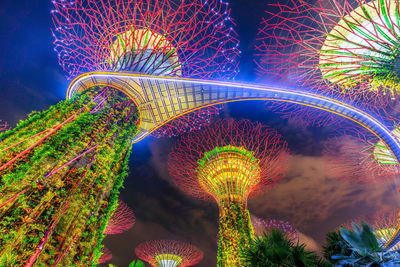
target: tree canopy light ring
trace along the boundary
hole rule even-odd
[[[254,152],[248,151],[242,147],[237,147],[229,145],[222,147],[216,147],[214,150],[204,153],[204,157],[198,160],[199,166],[197,169],[199,183],[202,188],[211,195],[215,197],[217,202],[228,202],[246,203],[247,195],[261,180],[261,170],[259,164],[259,160],[254,157]]]
[[[178,241],[170,240],[152,240],[140,244],[136,247],[135,252],[138,257],[143,260],[147,262],[152,266],[157,267],[182,267],[194,265],[200,262],[203,257],[203,253],[196,247],[188,243]]]
[[[334,28],[328,33],[325,41],[320,51],[319,69],[321,70],[322,77],[335,84],[338,84],[344,88],[351,88],[365,82],[364,79],[371,83],[371,89],[378,92],[380,88],[389,88],[389,90],[397,92],[400,82],[399,76],[400,42],[399,38],[400,32],[398,16],[399,12],[399,8],[398,3],[384,0],[378,0],[367,3],[360,1],[361,5],[342,18]]]
[[[350,100],[374,107],[378,104],[387,105],[398,98],[399,78],[400,39],[399,0],[332,0],[322,1],[294,0],[289,4],[277,3],[271,4],[276,8],[276,12],[266,11],[267,17],[263,21],[258,34],[258,43],[255,47],[257,70],[261,78],[271,78],[282,79],[300,85],[306,85],[316,91],[333,93],[344,96]]]
[[[111,49],[109,63],[111,69],[134,72],[143,72],[156,75],[177,76],[182,76],[181,65],[177,51],[169,41],[163,36],[148,29],[135,29],[133,26],[132,29],[117,35]]]

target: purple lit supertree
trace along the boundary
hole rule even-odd
[[[200,262],[203,257],[203,253],[197,248],[191,244],[178,241],[170,240],[153,240],[142,243],[136,247],[135,252],[138,257],[143,260],[147,262],[152,266],[157,267],[181,267],[194,265]]]
[[[101,250],[101,255],[98,261],[99,264],[104,263],[112,259],[112,254],[110,250],[105,247],[104,246]]]
[[[269,233],[273,230],[271,229],[276,229],[282,231],[292,242],[296,242],[299,238],[299,232],[288,222],[282,220],[270,219],[264,219],[258,218],[254,216],[251,216],[251,220],[255,235],[257,236],[261,236],[265,233]]]
[[[385,0],[379,1],[357,0],[335,0],[323,1],[291,0],[289,4],[272,3],[273,11],[266,11],[268,18],[263,20],[258,35],[259,42],[256,46],[256,55],[259,75],[282,78],[296,83],[310,86],[317,90],[330,91],[336,91],[350,99],[361,99],[366,102],[371,101],[387,101],[391,98],[397,98],[399,81],[399,32],[400,22],[394,18],[398,12],[399,6],[399,1]]]
[[[105,228],[104,234],[108,235],[111,234],[118,234],[123,232],[133,227],[135,223],[135,217],[133,212],[131,208],[123,202],[119,200],[118,202],[118,206],[114,212],[111,216],[107,223],[106,230]]]
[[[287,167],[288,154],[285,143],[277,132],[266,127],[259,123],[254,123],[247,120],[236,121],[232,120],[221,120],[210,126],[204,127],[202,131],[192,133],[185,136],[177,143],[169,158],[169,170],[175,184],[186,193],[195,197],[205,200],[215,200],[219,207],[219,229],[218,264],[224,266],[239,266],[243,264],[242,249],[248,245],[253,235],[253,231],[247,206],[247,199],[265,192],[281,178]]]
[[[110,86],[93,86],[41,112],[33,113],[13,129],[0,133],[0,205],[2,232],[0,236],[0,262],[6,266],[79,266],[83,264],[96,264],[99,256],[103,234],[110,216],[117,205],[119,191],[126,176],[133,137],[137,131],[138,121],[142,121],[134,101],[122,92]],[[237,69],[237,42],[227,6],[224,2],[195,0],[186,1],[158,0],[135,1],[131,0],[77,0],[71,1],[53,0],[54,42],[60,63],[71,79],[80,74],[96,70],[112,72],[135,72],[162,75],[186,76],[204,78],[222,78],[235,76]],[[155,92],[158,88],[149,86],[149,90]]]
[[[53,19],[56,26],[54,32],[56,50],[59,56],[59,62],[72,79],[80,74],[92,71],[126,71],[146,74],[170,76],[179,76],[195,78],[220,78],[227,79],[235,77],[238,71],[238,59],[239,53],[237,36],[233,28],[234,24],[230,16],[230,10],[226,2],[214,0],[206,1],[201,0],[189,1],[147,0],[143,1],[129,0],[114,0],[109,3],[98,3],[94,0],[88,1],[81,0],[70,3],[63,1],[56,1]],[[207,107],[177,119],[155,131],[154,137],[175,136],[187,131],[198,129],[219,113],[220,107]]]

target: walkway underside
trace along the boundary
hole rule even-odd
[[[294,103],[312,107],[334,113],[360,124],[378,137],[389,147],[398,161],[400,157],[400,143],[391,133],[388,127],[370,115],[354,107],[333,99],[303,91],[284,88],[280,86],[265,86],[253,84],[201,80],[159,76],[150,76],[137,74],[92,72],[79,76],[71,83],[67,94],[68,98],[93,86],[109,86],[125,92],[137,104],[140,115],[140,122],[137,135],[133,141],[138,142],[155,130],[171,120],[197,109],[226,102],[249,100],[280,101]],[[400,240],[399,230],[387,245],[388,249],[392,247]]]

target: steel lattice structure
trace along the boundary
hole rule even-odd
[[[3,131],[5,131],[9,129],[9,126],[7,122],[2,122],[4,121],[0,120],[0,132]]]
[[[377,237],[381,242],[383,244],[387,244],[396,233],[399,226],[399,211],[395,209],[392,210],[388,210],[379,212],[374,216],[372,226],[375,231],[374,232]],[[400,249],[400,244],[398,244],[391,248],[391,250],[396,250]]]
[[[349,181],[366,183],[375,182],[384,182],[394,178],[399,174],[400,170],[391,151],[374,136],[351,127],[344,136],[331,138],[325,143],[324,155],[327,160],[327,169],[333,177]]]
[[[105,263],[110,260],[112,259],[112,254],[110,250],[105,247],[104,246],[101,250],[102,255],[100,257],[98,261],[98,263]]]
[[[289,4],[273,4],[276,12],[267,11],[268,18],[263,20],[258,36],[259,43],[256,47],[256,60],[260,76],[272,76],[311,86],[317,90],[336,91],[354,100],[370,101],[374,104],[387,102],[392,98],[397,98],[397,90],[399,82],[398,62],[400,45],[400,22],[396,18],[399,8],[399,0],[336,0],[322,1],[292,0]]]
[[[259,123],[253,123],[247,120],[236,121],[232,120],[221,120],[210,126],[205,127],[202,131],[196,132],[183,137],[176,145],[168,160],[170,173],[175,184],[186,193],[195,197],[206,200],[215,200],[218,204],[220,213],[218,255],[218,266],[240,266],[243,262],[242,248],[248,246],[253,233],[249,214],[247,210],[247,201],[248,197],[263,193],[267,190],[281,178],[287,166],[288,155],[285,143],[277,132],[267,128]]]
[[[55,48],[58,54],[60,63],[71,78],[90,71],[118,71],[158,75],[226,79],[233,78],[238,73],[238,59],[239,53],[237,36],[233,29],[234,24],[230,16],[230,10],[227,3],[215,0],[207,1],[200,0],[188,1],[154,0],[156,1],[116,0],[99,3],[95,0],[85,1],[81,0],[72,2],[58,0],[54,2],[55,8],[52,12],[55,26],[53,31]],[[174,121],[155,132],[155,137],[168,136],[175,136],[187,131],[198,129],[219,113],[219,108],[209,107]]]
[[[119,200],[117,209],[114,212],[111,217],[108,221],[107,226],[104,232],[104,234],[108,235],[109,234],[118,234],[128,230],[134,226],[135,222],[135,218],[134,214],[132,210],[128,205],[123,202]]]
[[[147,262],[152,266],[157,267],[181,267],[194,265],[200,262],[203,257],[203,253],[197,248],[191,244],[179,241],[169,240],[153,240],[142,243],[136,247],[135,252],[138,257],[143,260]]]
[[[287,144],[277,132],[266,127],[259,123],[254,123],[247,120],[236,121],[232,120],[221,120],[210,126],[205,128],[201,131],[184,136],[176,145],[169,158],[170,173],[178,187],[188,194],[204,200],[215,200],[222,210],[224,205],[233,202],[239,202],[246,208],[248,197],[263,193],[278,181],[287,168],[286,164],[288,159]],[[230,179],[232,183],[227,184]]]

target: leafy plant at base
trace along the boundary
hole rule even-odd
[[[384,267],[393,266],[400,266],[400,256],[399,251],[387,251],[382,247],[381,247],[370,226],[365,223],[361,223],[360,226],[353,224],[353,230],[351,231],[341,227],[340,232],[342,237],[348,245],[350,250],[352,251],[350,255],[344,255],[340,254],[331,256],[333,260],[337,260],[337,264],[334,266],[349,266],[353,267],[364,266],[380,266]]]
[[[294,244],[281,230],[273,229],[269,232],[264,234],[260,237],[255,237],[249,248],[246,252],[247,257],[246,262],[246,266],[269,267],[290,267],[297,266],[295,267],[324,266],[331,266],[319,258],[314,252],[308,251],[305,248],[305,244]]]

